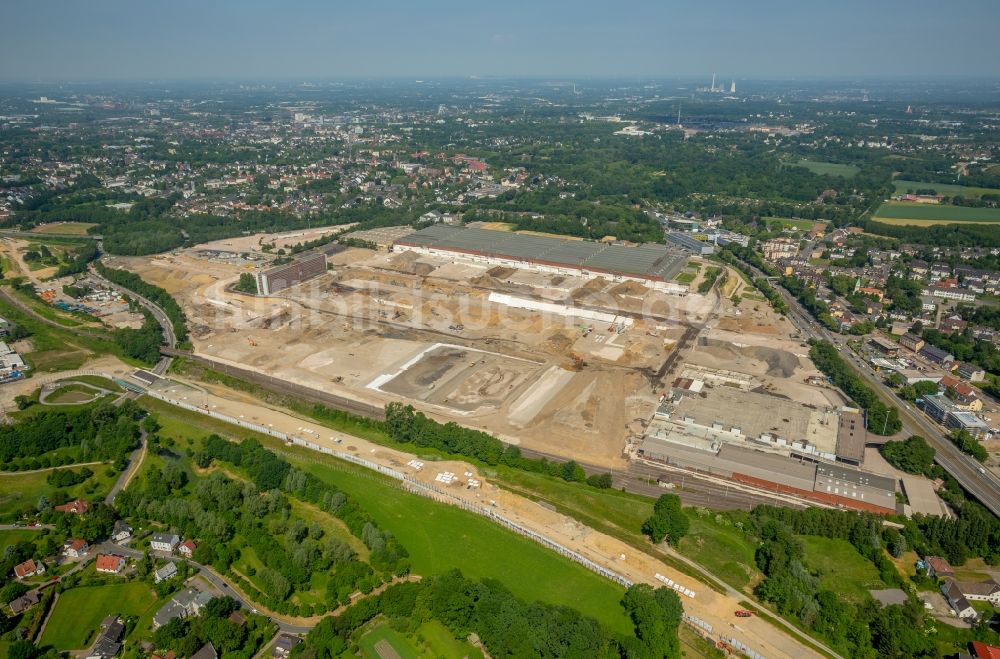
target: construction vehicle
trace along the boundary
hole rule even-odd
[[[247,337],[247,338],[249,345],[253,347],[257,347],[259,345],[258,344],[254,338],[250,336]]]

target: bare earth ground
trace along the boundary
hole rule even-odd
[[[349,249],[330,258],[328,274],[264,299],[225,291],[239,277],[240,268],[198,257],[198,248],[156,257],[114,259],[175,295],[189,317],[195,352],[232,364],[245,366],[286,380],[380,406],[395,400],[407,401],[437,419],[484,429],[511,443],[612,468],[623,465],[622,449],[652,415],[659,397],[684,362],[741,371],[759,378],[764,391],[812,405],[838,405],[843,403],[832,389],[810,386],[805,381],[816,374],[800,341],[788,338],[793,328],[765,305],[745,300],[737,310],[728,299],[692,294],[682,297],[661,293],[636,282],[559,275],[420,255]],[[509,306],[490,300],[490,294],[506,294],[523,301],[554,302],[566,311],[558,313]],[[688,326],[704,326],[698,339],[689,342],[670,370],[663,370]],[[586,319],[589,309],[609,313],[615,322]]]

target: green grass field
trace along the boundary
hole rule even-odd
[[[83,236],[87,235],[88,229],[97,225],[93,223],[77,222],[68,221],[64,222],[57,222],[40,225],[32,229],[33,232],[43,234],[51,234],[78,235]]]
[[[675,281],[682,284],[690,284],[695,278],[697,274],[693,272],[682,271],[675,277]]]
[[[816,221],[807,219],[779,217],[763,217],[760,219],[768,225],[779,221],[785,228],[789,228],[801,231],[806,231],[810,230]]]
[[[23,541],[33,541],[43,538],[46,531],[42,529],[20,529],[16,530],[6,530],[0,531],[0,553],[4,552],[8,546],[12,546]]]
[[[826,162],[814,161],[806,159],[802,159],[795,163],[798,166],[803,167],[818,175],[841,176],[839,177],[850,178],[856,175],[860,170],[858,166]]]
[[[380,525],[392,531],[409,552],[414,573],[424,575],[438,574],[456,568],[469,578],[494,578],[501,582],[517,596],[529,601],[538,600],[572,607],[601,621],[615,632],[630,633],[631,626],[619,604],[624,589],[527,539],[505,530],[484,518],[398,489],[385,480],[366,471],[325,458],[306,460],[291,454],[291,460],[323,480],[333,483],[357,499]]]
[[[715,520],[713,515],[699,516],[692,509],[687,509],[691,525],[689,533],[680,541],[678,549],[684,555],[698,562],[719,578],[741,591],[749,593],[762,577],[755,565],[754,553],[755,546],[740,529],[727,523]]]
[[[41,638],[40,646],[51,645],[61,651],[85,648],[105,616],[112,614],[141,616],[160,604],[148,586],[137,582],[76,588],[61,593]]]
[[[34,508],[41,495],[51,492],[54,488],[45,481],[51,471],[43,471],[34,473],[3,472],[0,476],[0,515],[9,515],[26,508]],[[108,477],[105,473],[108,467],[102,464],[89,467],[95,474],[82,483],[68,488],[63,488],[71,499],[78,496],[92,500],[103,499],[118,476]]]
[[[616,632],[631,633],[632,627],[619,604],[624,589],[527,539],[505,530],[482,517],[399,490],[389,480],[364,469],[299,448],[287,447],[279,441],[181,410],[155,400],[141,399],[142,405],[158,413],[162,437],[196,438],[196,443],[212,432],[239,438],[254,436],[266,446],[278,450],[298,467],[336,485],[357,499],[379,524],[396,535],[409,552],[414,574],[433,575],[458,567],[469,578],[491,577],[499,580],[517,596],[529,601],[538,600],[572,607],[601,621]],[[643,506],[628,513],[630,520],[648,516],[652,503],[637,497]],[[627,510],[633,495],[617,494],[603,506],[611,510],[618,501]],[[586,490],[575,487],[578,496]]]
[[[873,216],[874,220],[891,224],[929,225],[936,224],[986,222],[1000,222],[1000,209],[982,208],[973,208],[958,206],[912,203],[892,201],[886,201],[878,208]]]
[[[384,623],[374,628],[362,637],[360,644],[363,655],[366,659],[380,659],[392,657],[391,650],[401,659],[420,659],[421,656],[418,651],[406,636],[394,630]],[[378,646],[381,644],[390,646],[380,654]]]
[[[947,196],[954,196],[959,195],[967,197],[980,197],[985,194],[993,194],[1000,195],[1000,189],[991,188],[973,187],[955,184],[930,183],[899,179],[892,181],[897,194],[905,194],[909,190],[913,191],[934,189],[935,193]]]
[[[815,536],[798,536],[805,548],[804,566],[820,574],[819,588],[831,590],[858,603],[868,596],[868,590],[885,587],[874,565],[858,553],[856,549],[847,541],[838,539],[831,539]]]

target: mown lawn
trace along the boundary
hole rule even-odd
[[[406,636],[394,630],[385,623],[377,626],[363,636],[360,642],[360,646],[365,659],[383,659],[376,646],[381,642],[389,645],[401,659],[420,659],[420,654]]]
[[[41,639],[40,646],[51,645],[61,651],[85,648],[92,639],[102,620],[107,616],[113,614],[133,616],[142,616],[160,603],[148,586],[137,581],[118,584],[74,588],[60,594]]]

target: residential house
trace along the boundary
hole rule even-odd
[[[114,526],[111,536],[112,540],[117,543],[121,543],[131,538],[133,533],[132,527],[122,520],[116,520]]]
[[[12,615],[19,615],[37,604],[41,601],[41,595],[39,590],[35,589],[30,591],[8,603],[8,607],[10,608]]]
[[[196,545],[191,539],[185,539],[177,548],[177,552],[183,556],[187,558],[192,558],[193,554],[196,549]]]
[[[14,571],[15,577],[19,579],[28,578],[45,572],[45,565],[40,561],[36,561],[33,559],[29,559],[15,566]]]
[[[996,646],[988,645],[979,641],[972,641],[970,644],[971,656],[975,659],[1000,659],[1000,647]]]
[[[978,614],[975,608],[969,602],[962,593],[954,579],[948,578],[940,590],[947,600],[951,608],[960,619],[970,620],[974,620],[978,618]]]
[[[121,556],[110,554],[99,554],[96,559],[96,572],[115,574],[120,574],[126,564],[125,558]]]
[[[925,343],[922,338],[914,334],[907,332],[900,337],[900,345],[915,352],[919,352],[924,347]]]
[[[958,409],[969,411],[981,411],[983,407],[982,401],[977,397],[975,389],[970,385],[950,375],[946,375],[941,379],[940,384],[946,391],[947,396]]]
[[[63,551],[65,556],[72,558],[79,558],[85,555],[89,549],[89,545],[86,540],[80,538],[68,539],[64,544]]]
[[[86,513],[90,509],[90,504],[86,501],[78,499],[73,501],[60,505],[54,507],[54,511],[81,515]]]
[[[177,574],[178,570],[177,566],[173,562],[169,562],[160,568],[154,571],[154,580],[156,584],[173,577]]]
[[[175,534],[169,534],[157,533],[152,536],[150,543],[151,550],[171,553],[175,551],[180,542],[180,538]]]
[[[945,558],[937,556],[927,556],[923,559],[927,567],[927,576],[931,578],[936,578],[938,577],[945,578],[954,576],[954,571],[952,567]]]
[[[993,579],[977,582],[956,582],[957,586],[964,597],[971,601],[982,601],[990,603],[993,607],[1000,607],[1000,585]]]
[[[288,657],[295,646],[302,642],[301,638],[284,633],[280,635],[272,648],[272,656],[276,659],[284,659]]]
[[[218,655],[212,643],[210,642],[203,646],[197,651],[191,655],[190,659],[217,659]]]
[[[152,628],[156,629],[168,623],[173,619],[199,615],[203,608],[212,598],[212,594],[191,588],[188,588],[178,593],[154,615]]]
[[[124,626],[120,619],[116,616],[108,616],[102,623],[101,628],[101,632],[91,649],[88,655],[88,659],[111,659],[117,655],[121,649],[125,630]]]
[[[958,376],[968,381],[973,382],[981,381],[985,380],[986,376],[985,370],[978,366],[967,362],[962,362],[958,364],[956,372]]]

